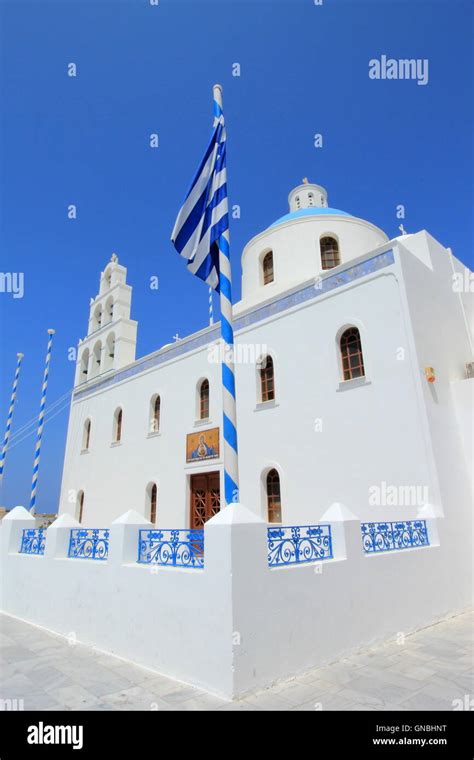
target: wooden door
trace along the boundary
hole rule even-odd
[[[212,472],[210,473],[191,475],[191,501],[190,528],[202,528],[206,521],[218,513],[220,509],[220,472]]]

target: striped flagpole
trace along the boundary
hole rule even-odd
[[[213,290],[210,286],[209,289],[209,322],[210,326],[212,326],[214,322],[213,311],[213,298],[212,296]]]
[[[55,329],[48,329],[48,335],[49,335],[43,381],[39,416],[34,461],[33,476],[32,481],[30,503],[29,508],[31,513],[35,514],[35,509],[37,489],[42,437],[44,424],[45,406],[49,372],[49,367],[51,358],[53,337],[55,333]]]
[[[9,408],[7,420],[6,429],[0,456],[0,483],[3,477],[6,455],[8,447],[11,430],[13,415],[15,405],[20,372],[21,365],[24,354],[18,352],[17,357],[17,362]]]
[[[229,232],[228,228],[218,237],[220,276],[219,280],[221,321],[221,332],[223,344],[222,369],[224,458],[224,479],[225,499],[226,505],[239,501],[238,445],[237,438],[236,403],[234,359],[234,339],[232,323],[232,285],[229,238]],[[222,93],[222,89],[220,85],[213,86],[215,125],[219,120],[224,124]]]

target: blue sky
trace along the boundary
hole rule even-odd
[[[128,281],[134,286],[132,316],[138,320],[138,357],[169,341],[177,330],[182,337],[207,325],[207,287],[189,274],[169,242],[174,219],[208,140],[212,119],[211,87],[214,82],[222,83],[228,135],[229,202],[241,205],[241,218],[231,224],[235,301],[240,295],[240,255],[247,240],[287,211],[287,192],[305,176],[327,187],[331,205],[372,221],[394,237],[397,233],[396,205],[405,204],[407,231],[425,228],[472,268],[472,3],[459,0],[330,1],[316,7],[313,0],[194,1],[162,0],[154,7],[149,0],[3,1],[0,7],[2,56],[0,74],[3,120],[1,125],[2,187],[0,206],[1,272],[25,272],[25,293],[21,300],[0,292],[0,433],[6,418],[17,350],[25,354],[13,432],[37,417],[48,326],[56,328],[48,396],[49,406],[66,394],[73,384],[74,366],[67,353],[87,331],[89,297],[97,294],[99,275],[114,250],[128,269]],[[37,506],[40,512],[57,510],[67,423],[66,407],[45,428]],[[29,435],[9,450],[0,504],[10,506],[29,501],[35,435]],[[370,80],[368,61],[384,54],[392,58],[429,59],[429,83],[424,87],[412,81]],[[158,132],[160,148],[149,148],[149,134]],[[77,204],[77,220],[67,219],[68,204]],[[313,147],[313,134],[323,133],[323,149]],[[77,64],[77,77],[67,77],[67,65]],[[149,290],[149,279],[159,277],[159,291]],[[232,64],[240,63],[241,77],[232,77]]]

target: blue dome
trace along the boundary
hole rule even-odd
[[[352,216],[349,213],[336,209],[324,207],[315,207],[313,208],[307,208],[298,210],[287,214],[276,220],[270,227],[272,227],[282,223],[307,216],[335,215],[347,217]]]

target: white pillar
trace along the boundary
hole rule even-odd
[[[220,650],[217,654],[220,659],[221,685],[220,692],[230,699],[242,689],[241,661],[245,671],[253,648],[249,639],[258,623],[258,610],[254,603],[264,591],[269,578],[267,551],[267,524],[251,511],[239,503],[231,503],[205,524],[204,554],[205,572],[213,586],[212,594],[216,601],[214,612],[215,617],[214,626],[216,631],[224,631],[218,642]]]
[[[71,529],[81,527],[79,522],[71,515],[67,513],[62,513],[48,528],[46,534],[45,557],[49,559],[60,558],[64,558],[68,556]]]
[[[118,566],[125,564],[136,563],[138,556],[139,529],[146,529],[152,530],[156,527],[141,514],[134,510],[129,510],[111,523],[110,530],[108,564]]]
[[[1,549],[2,557],[8,553],[18,553],[20,549],[22,535],[24,529],[34,529],[36,525],[35,517],[21,505],[14,508],[3,518],[0,533]]]
[[[362,551],[362,542],[359,518],[355,515],[344,505],[338,502],[334,502],[326,511],[319,520],[320,523],[329,523],[331,527],[331,533],[333,553],[333,558],[339,560],[345,560],[351,557],[358,556]]]

